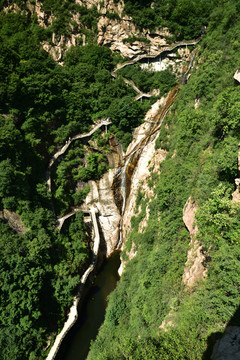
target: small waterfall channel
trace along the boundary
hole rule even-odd
[[[173,90],[171,90],[163,106],[152,120],[152,124],[150,128],[143,139],[140,140],[135,146],[132,151],[125,156],[125,161],[123,166],[119,170],[115,177],[114,182],[112,188],[113,188],[115,201],[121,215],[121,218],[119,226],[119,239],[117,249],[121,249],[123,236],[122,235],[122,231],[123,217],[126,207],[127,200],[130,193],[132,176],[137,165],[139,159],[145,146],[152,140],[157,136],[157,134],[161,127],[165,117],[176,98],[179,90],[178,84]]]
[[[130,153],[126,155],[123,166],[119,168],[112,185],[115,201],[121,215],[119,227],[119,238],[117,246],[117,250],[110,258],[106,260],[99,272],[90,290],[86,295],[82,304],[78,321],[69,332],[64,340],[55,360],[86,360],[89,349],[91,340],[94,340],[100,326],[104,320],[106,305],[107,307],[107,297],[115,287],[119,278],[118,271],[120,264],[120,251],[122,244],[122,223],[125,210],[131,187],[131,179],[145,145],[155,137],[160,129],[163,121],[167,113],[177,96],[178,90],[177,85],[169,94],[164,105],[152,121],[152,125],[145,137],[140,142],[136,144],[134,148]]]
[[[168,95],[163,106],[152,120],[152,125],[145,135],[134,147],[131,152],[126,154],[122,167],[119,168],[113,182],[112,189],[114,193],[115,201],[121,215],[121,219],[119,225],[119,238],[116,251],[102,265],[90,290],[86,294],[81,308],[81,312],[78,321],[69,332],[64,340],[58,353],[55,360],[83,360],[87,358],[91,340],[94,340],[100,326],[104,320],[107,303],[107,297],[115,288],[119,278],[118,271],[120,264],[120,254],[119,250],[122,246],[123,235],[122,234],[123,216],[125,211],[128,198],[130,193],[132,176],[137,165],[139,159],[145,146],[156,137],[169,110],[177,97],[179,86],[176,86]],[[187,70],[183,76],[183,83],[187,82],[187,76],[191,69],[195,53],[193,51],[193,55],[188,66]]]
[[[132,158],[134,154],[137,150],[130,155],[125,162],[124,166],[120,170],[117,176],[121,176],[120,185],[120,192],[122,199],[121,215],[121,219],[119,225],[119,240],[117,245],[117,249],[121,249],[120,248],[122,244],[122,229],[123,215],[125,211],[127,198],[129,194],[130,190],[130,179],[129,174],[128,167],[131,162]]]

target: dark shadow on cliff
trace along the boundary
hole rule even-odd
[[[240,327],[240,305],[232,317],[229,321],[225,328],[222,332],[216,332],[211,334],[208,338],[208,344],[207,348],[202,357],[202,360],[211,360],[211,358],[213,351],[214,346],[218,340],[220,340],[223,336],[225,332],[228,327]]]

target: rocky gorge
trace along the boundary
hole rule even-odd
[[[102,359],[227,360],[239,358],[239,275],[240,203],[239,98],[239,4],[228,0],[218,4],[212,0],[190,3],[186,1],[74,0],[26,0],[1,2],[0,41],[0,109],[0,250],[1,284],[0,301],[1,315],[0,348],[3,360],[41,359],[56,360]]]

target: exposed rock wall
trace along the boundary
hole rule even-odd
[[[150,200],[154,195],[153,188],[150,188],[148,182],[152,178],[151,175],[150,168],[155,167],[156,172],[158,171],[160,162],[161,162],[165,159],[167,152],[161,149],[155,152],[155,139],[145,146],[143,150],[131,180],[131,187],[130,192],[126,206],[125,212],[123,218],[123,244],[125,241],[127,236],[131,231],[131,217],[136,215],[135,208],[136,210],[136,202],[138,191],[139,190],[144,193],[145,197]],[[146,217],[139,225],[139,231],[142,232],[146,224],[149,214],[147,209]],[[156,168],[154,165],[157,164]]]
[[[51,348],[46,360],[54,360],[57,354],[62,342],[69,331],[76,322],[78,317],[78,305],[82,297],[82,293],[86,282],[91,272],[94,270],[99,252],[100,240],[100,235],[97,222],[96,215],[97,211],[95,207],[91,205],[90,210],[91,218],[94,230],[94,239],[93,252],[92,261],[90,265],[84,273],[81,279],[77,295],[74,297],[73,304],[69,310],[68,317],[61,331],[57,336],[52,347]]]
[[[179,47],[177,50],[177,54],[173,53],[168,54],[162,58],[160,56],[154,59],[153,59],[149,62],[142,63],[140,66],[143,69],[147,69],[153,71],[162,71],[167,69],[171,66],[171,72],[172,72],[178,76],[180,76],[183,74],[186,64],[189,60],[191,55],[189,48],[187,46]]]
[[[195,214],[198,208],[197,204],[191,199],[191,196],[187,201],[184,207],[183,212],[183,219],[184,223],[188,230],[190,234],[191,240],[197,234],[198,230],[198,228],[195,222]]]
[[[114,0],[75,0],[76,4],[83,6],[89,9],[93,6],[96,6],[99,14],[96,36],[97,44],[107,46],[113,51],[120,52],[123,57],[133,58],[140,55],[147,54],[156,55],[162,46],[167,46],[166,37],[171,36],[166,27],[153,33],[146,29],[141,31],[132,23],[132,19],[123,13],[124,9],[124,3],[122,0],[115,5]],[[85,37],[80,30],[87,27],[81,23],[81,16],[77,13],[72,13],[72,21],[78,25],[79,32],[75,30],[71,22],[69,25],[72,31],[68,36],[64,35],[58,36],[53,32],[51,42],[43,41],[43,49],[48,52],[52,56],[55,61],[61,62],[64,54],[71,45],[76,45],[79,40],[85,45]],[[42,8],[43,1],[36,0],[35,5],[29,1],[26,1],[26,6],[32,15],[36,14],[38,24],[45,28],[51,26],[56,16],[50,12],[44,12]],[[131,44],[123,41],[125,39],[134,36],[139,37],[144,37],[147,42],[136,41]],[[12,10],[17,11],[22,10],[15,4],[13,5],[9,2],[4,11]]]
[[[112,51],[116,51],[120,52],[122,56],[131,58],[143,54],[157,54],[161,46],[166,45],[166,37],[170,35],[169,31],[165,28],[161,30],[157,30],[153,33],[146,29],[140,32],[138,28],[133,23],[131,18],[124,13],[124,1],[120,1],[116,4],[113,0],[106,0],[102,1],[96,0],[91,0],[81,1],[77,0],[75,2],[90,9],[94,5],[96,6],[100,15],[97,26],[98,30],[97,39],[98,44],[110,47]],[[127,43],[123,43],[123,40],[134,35],[144,37],[150,42],[148,43],[136,41],[132,44]],[[117,15],[120,18],[109,18],[108,13]]]
[[[114,193],[112,187],[114,178],[119,168],[123,162],[123,151],[122,146],[115,137],[113,134],[109,138],[109,145],[111,150],[107,155],[109,165],[112,169],[108,170],[99,181],[89,181],[90,190],[84,202],[83,208],[87,206],[87,208],[90,204],[94,203],[99,210],[99,214],[98,218],[102,233],[105,242],[106,250],[106,257],[110,256],[111,254],[116,248],[118,242],[119,234],[119,225],[121,217],[118,209],[115,202]]]
[[[234,80],[236,80],[239,84],[240,82],[240,69],[236,70],[236,71],[234,75]]]
[[[198,208],[197,204],[190,197],[187,201],[183,210],[183,220],[190,234],[191,239],[190,244],[190,249],[188,252],[187,260],[185,266],[183,277],[183,282],[185,286],[190,287],[194,285],[196,281],[205,277],[206,277],[207,271],[204,266],[205,257],[202,251],[202,247],[199,243],[196,237],[198,230],[197,226],[195,222],[195,214]]]
[[[114,196],[112,189],[113,180],[117,170],[115,169],[111,169],[98,181],[89,181],[90,191],[84,203],[88,206],[93,203],[94,203],[99,211],[99,215],[98,219],[106,245],[106,256],[110,256],[117,246],[119,234],[119,224],[121,217],[118,209],[115,203]]]
[[[159,163],[164,160],[167,154],[166,150],[159,149],[155,152],[155,143],[159,132],[157,132],[150,142],[145,146],[141,154],[132,176],[130,192],[127,201],[122,223],[122,249],[128,235],[131,231],[131,218],[136,215],[136,201],[139,188],[142,193],[150,200],[154,195],[153,188],[150,188],[148,182],[151,178],[150,167],[152,172],[159,172]],[[150,131],[152,118],[159,112],[159,106],[163,104],[165,99],[163,98],[155,103],[145,116],[145,122],[134,130],[133,139],[126,152],[126,155],[130,154],[133,149]],[[139,223],[138,231],[143,232],[147,224],[147,221],[149,217],[149,209],[147,206],[145,218]],[[133,244],[131,249],[128,254],[128,259],[131,260],[136,254]],[[122,261],[119,271],[120,277],[125,267],[126,262]]]

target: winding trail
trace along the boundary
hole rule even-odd
[[[179,47],[188,46],[193,46],[200,42],[201,38],[200,36],[199,38],[192,40],[181,42],[176,42],[172,47],[168,46],[164,47],[155,55],[145,55],[147,54],[140,55],[135,58],[131,60],[129,60],[121,64],[117,64],[116,69],[115,67],[114,72],[123,68],[128,65],[130,65],[134,64],[139,61],[143,59],[155,59],[162,55],[162,54],[166,52],[170,52],[174,50]]]
[[[153,95],[153,91],[149,92],[150,93],[145,93],[140,90],[136,85],[133,80],[126,79],[125,77],[122,77],[123,81],[128,85],[132,87],[137,93],[136,97],[135,95],[135,100],[139,100],[144,97],[149,98]],[[112,77],[117,78],[119,75],[115,72],[120,69],[117,69],[111,72]]]
[[[153,118],[151,122],[147,121],[153,125],[151,128],[149,133],[142,139],[140,141],[131,151],[130,153],[126,154],[124,159],[126,162],[126,159],[132,155],[139,149],[145,146],[146,145],[146,141],[161,128],[163,122],[167,114],[174,102],[177,97],[180,85],[176,85],[168,94],[167,99],[166,97],[165,103],[159,111]],[[183,83],[184,85],[187,80],[187,78],[193,66],[194,61],[196,54],[196,50],[193,50],[191,58],[187,69],[183,76]]]
[[[104,119],[99,123],[92,128],[92,130],[85,134],[78,134],[67,140],[64,146],[60,147],[62,148],[56,152],[51,159],[48,166],[46,173],[46,181],[49,193],[50,191],[51,193],[51,168],[55,162],[58,158],[60,156],[64,154],[73,141],[84,138],[89,137],[100,128],[103,126],[107,126],[111,124],[112,123],[110,119],[108,118],[106,119]]]
[[[68,318],[64,324],[63,328],[57,336],[53,345],[48,355],[46,360],[54,360],[56,356],[62,342],[64,338],[77,320],[78,316],[78,312],[77,308],[81,297],[83,288],[85,284],[90,273],[94,270],[98,254],[100,242],[100,236],[97,222],[96,213],[99,211],[95,207],[91,206],[88,212],[90,213],[94,229],[94,241],[92,261],[90,265],[81,278],[81,279],[77,294],[74,298],[73,304],[70,309],[68,316]]]
[[[118,76],[117,71],[129,65],[132,65],[143,59],[150,59],[148,60],[156,59],[162,55],[162,54],[170,52],[174,50],[179,47],[196,45],[201,39],[201,37],[197,38],[199,39],[182,42],[178,42],[176,43],[171,47],[167,46],[162,48],[156,55],[145,55],[147,54],[140,55],[133,59],[134,60],[129,60],[121,64],[117,64],[115,68],[111,73],[112,77],[117,78]],[[123,80],[126,84],[131,86],[137,93],[136,97],[135,95],[135,100],[139,100],[144,97],[149,98],[153,95],[153,91],[149,92],[150,93],[145,93],[140,90],[133,81],[122,77]],[[187,76],[186,72],[184,76]]]
[[[65,221],[65,220],[74,215],[79,211],[88,212],[81,209],[83,208],[79,207],[75,207],[72,211],[65,215],[60,218],[57,219],[57,224],[56,224],[59,231],[60,232],[63,225]]]
[[[153,119],[151,126],[150,130],[146,134],[134,147],[130,152],[125,155],[124,160],[124,165],[121,170],[117,176],[121,176],[120,189],[121,194],[122,198],[121,218],[119,226],[119,240],[117,246],[117,250],[121,249],[122,243],[122,227],[123,217],[125,210],[128,196],[130,192],[131,184],[131,179],[134,170],[144,148],[151,140],[153,135],[157,133],[161,128],[163,122],[170,109],[177,97],[179,88],[179,84],[169,92],[169,93],[162,108],[158,112]]]
[[[51,168],[59,156],[63,155],[73,141],[84,138],[89,137],[102,126],[107,126],[111,124],[111,120],[107,118],[108,119],[102,119],[100,123],[94,126],[91,131],[86,134],[78,134],[68,139],[61,149],[56,152],[51,159],[48,166],[46,173],[46,181],[48,189],[51,193]],[[115,68],[111,73],[112,77],[116,78],[119,76],[116,72],[121,69],[129,65],[132,65],[139,61],[143,59],[155,59],[162,55],[163,53],[170,52],[174,50],[179,47],[196,45],[201,39],[201,36],[199,39],[182,42],[175,43],[174,46],[170,47],[168,46],[163,48],[155,55],[147,55],[145,54],[137,56],[135,59],[127,61],[121,64],[117,64]],[[146,93],[142,92],[136,85],[132,80],[127,79],[123,77],[123,81],[128,85],[132,87],[137,93],[134,100],[139,100],[144,97],[149,98],[153,95],[153,91]],[[184,75],[186,78],[192,66],[193,58],[192,58],[187,71]]]
[[[150,132],[142,139],[141,139],[139,143],[137,143],[130,153],[126,154],[124,159],[126,162],[126,159],[130,157],[138,150],[144,147],[152,135],[156,133],[160,129],[165,118],[173,103],[177,97],[179,89],[179,85],[176,85],[169,93],[162,108],[161,108],[157,114],[150,123],[153,125],[150,130]]]
[[[74,324],[77,320],[78,316],[77,308],[82,295],[82,291],[89,275],[93,271],[95,267],[99,250],[100,241],[100,237],[96,214],[98,211],[93,205],[87,210],[83,210],[79,207],[74,208],[71,212],[65,215],[57,220],[57,227],[60,232],[65,220],[74,215],[77,211],[81,210],[90,214],[92,220],[94,231],[94,242],[92,260],[91,264],[81,278],[81,280],[77,294],[74,298],[73,304],[69,311],[68,318],[63,327],[62,331],[58,334],[46,360],[54,360],[64,338]],[[121,183],[123,199],[122,212],[121,216],[123,217],[126,203],[128,190],[126,187],[126,183],[128,168],[132,166],[131,162],[135,158],[138,160],[141,154],[141,150],[151,139],[154,134],[159,131],[165,118],[178,94],[179,86],[178,84],[174,89],[170,91],[165,101],[165,103],[150,123],[152,124],[150,131],[146,135],[146,136],[137,143],[130,153],[125,156],[125,164],[121,172],[122,179]],[[58,157],[65,153],[72,141],[90,136],[102,126],[106,126],[111,124],[110,119],[104,119],[98,124],[87,134],[79,134],[69,139],[63,147],[53,155],[48,166],[47,173],[46,173],[48,188],[51,192],[51,168]],[[143,55],[133,60],[120,65],[112,73],[112,77],[117,77],[116,72],[119,69],[131,64],[135,63],[141,59],[146,58],[156,58],[166,51],[171,51],[178,47],[186,45],[195,45],[201,40],[199,39],[186,43],[178,43],[173,47],[162,50],[155,56]],[[152,94],[145,94],[140,91],[132,81],[125,79],[124,81],[134,88],[133,89],[138,92],[137,96],[139,100],[142,96],[150,97]],[[184,76],[186,78],[192,67],[195,54],[194,52],[187,70]],[[117,248],[121,248],[121,231]]]

